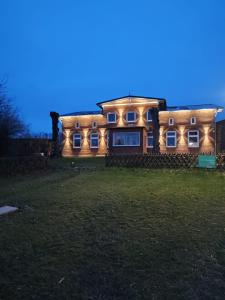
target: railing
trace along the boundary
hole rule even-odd
[[[105,160],[106,167],[117,167],[152,168],[192,168],[197,167],[198,163],[198,154],[171,154],[153,153],[151,154],[136,154],[106,155]],[[217,169],[225,170],[225,154],[217,154],[216,157],[217,165]]]

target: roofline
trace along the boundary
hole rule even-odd
[[[88,112],[83,111],[83,113],[81,110],[80,112],[76,112],[64,114],[59,116],[60,118],[63,117],[74,117],[79,116],[98,115],[102,115],[102,111],[86,111]]]
[[[151,97],[141,96],[130,95],[126,95],[126,96],[119,97],[104,101],[102,101],[95,104],[100,107],[101,107],[102,104],[114,101],[121,99],[128,98],[140,98],[147,99],[151,100],[150,99],[162,101],[166,102],[166,99],[164,98]]]
[[[192,105],[188,105],[174,106],[167,106],[167,109],[171,109],[176,108],[174,109],[181,107],[199,107],[195,109],[197,110],[210,109],[213,109],[221,112],[225,109],[223,108],[225,107],[213,104],[190,104]],[[201,108],[200,106],[205,106],[203,105],[208,106],[210,106],[211,105],[216,107],[210,107],[206,108],[204,107]],[[194,110],[192,109],[187,109],[183,108],[185,109],[179,109],[182,110]],[[174,111],[178,111],[180,110],[176,110]],[[168,111],[170,110],[165,110]]]

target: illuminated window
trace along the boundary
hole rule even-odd
[[[196,123],[196,117],[192,117],[190,120],[191,125],[195,125]]]
[[[174,125],[174,118],[169,118],[169,124],[170,126]]]
[[[75,128],[78,128],[76,129],[80,128],[80,123],[78,122],[75,123]]]
[[[73,148],[80,148],[81,146],[81,134],[73,134]]]
[[[94,121],[92,123],[92,128],[96,128],[97,127],[97,123],[98,122]]]
[[[140,146],[140,132],[114,132],[113,135],[113,146],[117,147],[124,146]]]
[[[199,147],[199,131],[197,130],[191,130],[193,131],[188,131],[188,147],[193,148]]]
[[[126,115],[126,121],[129,122],[135,122],[136,120],[136,112],[129,111],[131,112],[127,112]]]
[[[107,113],[107,122],[110,123],[116,123],[116,113],[112,112],[113,113]]]
[[[166,135],[166,147],[176,147],[177,140],[176,135],[176,131],[168,131]]]
[[[153,132],[151,131],[147,133],[147,147],[149,148],[153,148]]]
[[[90,137],[90,147],[93,148],[98,148],[99,140],[99,138],[98,133],[92,133]]]
[[[152,117],[151,110],[148,110],[147,115],[147,120],[148,122],[152,122]]]

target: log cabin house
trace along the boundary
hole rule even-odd
[[[127,96],[97,103],[99,111],[87,111],[77,112],[60,115],[60,120],[62,123],[63,140],[62,145],[62,156],[102,156],[106,154],[117,154],[122,153],[127,154],[155,152],[168,153],[216,153],[216,147],[215,118],[218,112],[224,111],[222,107],[213,104],[201,105],[177,106],[172,107],[168,106],[165,99],[152,97],[134,96]]]

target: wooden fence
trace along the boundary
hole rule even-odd
[[[105,158],[105,163],[107,167],[119,167],[152,168],[192,168],[197,167],[198,163],[198,154],[169,154],[155,153],[153,154],[140,154],[130,155],[132,154],[126,155],[107,155]],[[225,171],[225,154],[219,154],[216,156],[217,160],[217,168]]]

